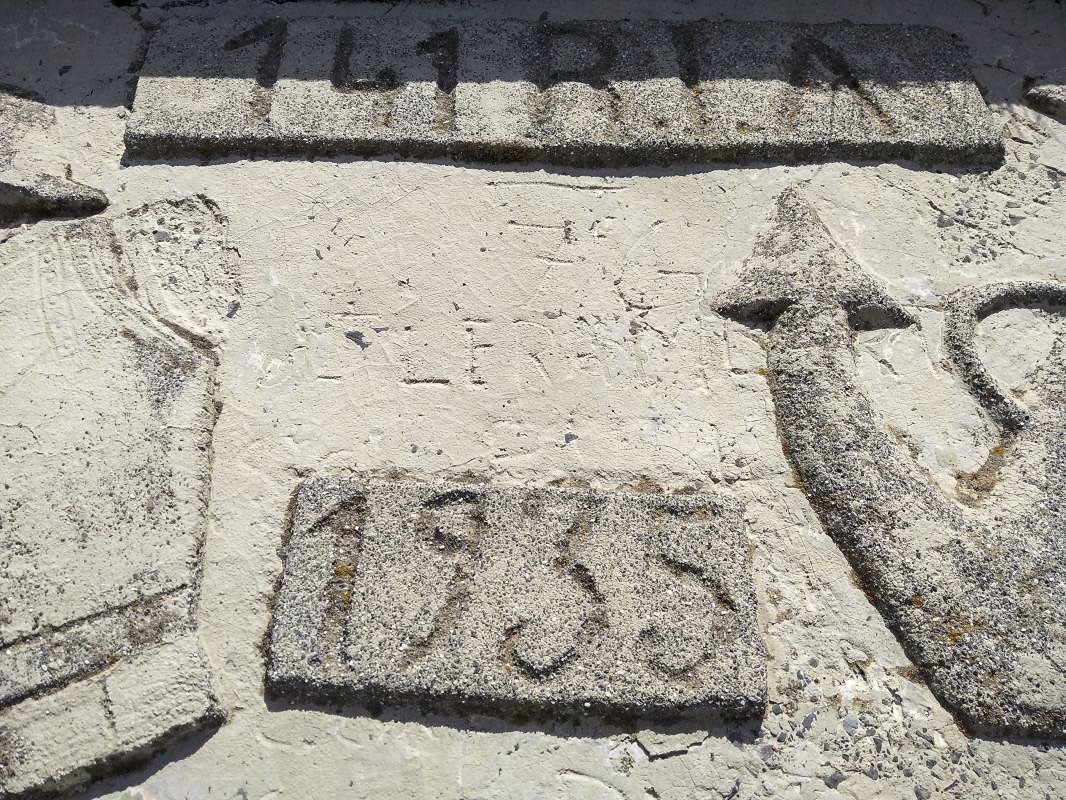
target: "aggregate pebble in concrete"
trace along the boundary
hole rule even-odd
[[[981,468],[959,480],[954,498],[939,489],[896,437],[886,431],[856,377],[854,330],[907,326],[915,321],[837,245],[815,213],[795,190],[786,190],[777,200],[770,224],[758,239],[735,287],[719,294],[711,303],[718,312],[745,322],[768,324],[768,377],[782,441],[807,497],[935,693],[969,726],[980,731],[1066,737],[1066,547],[1062,498],[1066,479],[1066,354],[1060,341],[1034,379],[1040,393],[1026,411],[993,380],[977,354],[974,333],[978,320],[1004,308],[1062,306],[1066,301],[1066,284],[1026,282],[963,290],[948,301],[945,348],[962,377],[1003,433]],[[1005,500],[1000,482],[1022,482],[1027,502],[1020,505]]]
[[[306,17],[281,9],[269,16],[168,17],[152,40],[125,137],[129,154],[159,158],[191,154],[215,156],[231,153],[330,153],[450,156],[485,161],[543,160],[584,166],[703,161],[803,161],[901,158],[929,162],[999,163],[1003,151],[1002,136],[969,73],[961,45],[941,30],[922,26],[711,22],[545,21],[384,18]]]
[[[711,495],[665,495],[571,489],[531,489],[471,484],[359,478],[320,479],[305,481],[297,497],[269,653],[268,682],[273,690],[318,698],[350,697],[365,701],[442,702],[504,713],[541,710],[662,716],[717,712],[727,716],[748,716],[762,711],[766,696],[765,654],[758,631],[747,540],[738,502]]]
[[[0,726],[0,795],[47,792],[79,785],[89,777],[143,754],[176,732],[217,721],[221,716],[194,630],[210,474],[210,442],[217,412],[214,395],[215,336],[235,286],[225,239],[225,221],[207,200],[190,199],[154,203],[116,218],[26,229],[2,246],[4,276],[0,337],[25,345],[8,359],[0,402],[7,421],[0,429],[0,475],[5,489],[0,505]]]

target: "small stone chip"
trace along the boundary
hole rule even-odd
[[[1046,81],[1038,81],[1026,91],[1025,99],[1030,106],[1039,111],[1050,116],[1066,120],[1066,84]]]
[[[307,480],[298,492],[269,653],[268,684],[273,691],[316,699],[352,699],[363,702],[434,702],[501,713],[547,710],[665,717],[711,712],[746,717],[762,710],[766,699],[765,654],[756,623],[756,603],[740,504],[719,495],[672,495],[357,478]]]

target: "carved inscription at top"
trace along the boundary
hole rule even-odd
[[[799,25],[782,23],[460,20],[256,17],[224,16],[206,18],[175,16],[154,36],[139,84],[126,139],[131,153],[146,156],[264,152],[449,155],[480,160],[536,159],[586,165],[674,161],[905,159],[994,163],[1002,157],[1002,138],[967,69],[964,52],[945,32],[928,27],[837,24]]]
[[[348,696],[365,701],[440,701],[506,711],[548,708],[669,715],[711,710],[735,716],[757,712],[765,701],[765,658],[757,627],[747,545],[738,504],[723,497],[701,495],[675,496],[356,479],[315,479],[299,491],[272,635],[268,676],[272,689],[320,697]]]

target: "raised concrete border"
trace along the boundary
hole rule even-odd
[[[268,686],[272,691],[319,700],[429,704],[506,714],[544,711],[651,716],[719,715],[749,716],[762,711],[766,700],[765,654],[758,630],[748,547],[740,505],[726,497],[516,487],[355,477],[309,479],[297,493],[269,650]]]
[[[153,39],[139,82],[126,136],[127,152],[134,157],[215,156],[230,154],[391,154],[493,161],[537,160],[582,166],[627,165],[668,162],[801,161],[861,159],[992,164],[1002,160],[1002,135],[971,78],[961,46],[942,30],[921,26],[712,22],[476,21],[447,17],[432,21],[403,18],[294,17],[281,8],[275,16],[168,17]]]

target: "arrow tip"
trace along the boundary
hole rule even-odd
[[[746,323],[771,323],[787,308],[796,304],[839,305],[847,311],[851,327],[859,330],[916,325],[917,320],[891,298],[878,281],[863,270],[834,239],[813,208],[795,188],[788,188],[778,195],[767,225],[757,237],[751,254],[745,261],[736,284],[711,298],[708,305],[711,310],[729,318]]]

